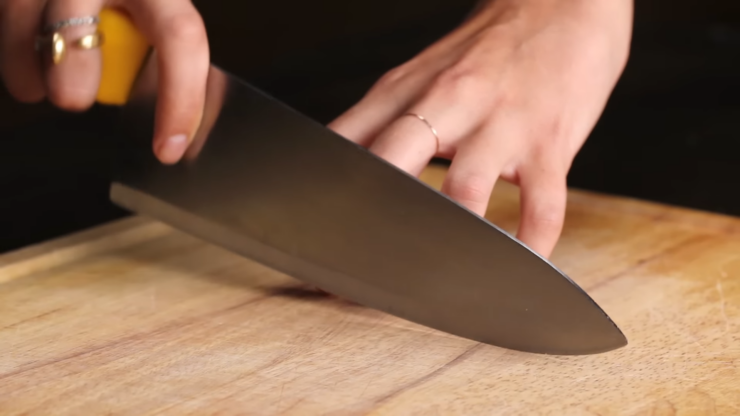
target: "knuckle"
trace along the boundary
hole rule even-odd
[[[376,87],[382,89],[388,88],[392,88],[398,85],[406,76],[408,72],[405,66],[399,66],[392,69],[388,71],[382,76],[380,78],[376,84]]]
[[[49,100],[57,107],[64,110],[75,112],[80,112],[85,111],[93,105],[94,98],[87,97],[86,94],[81,94],[73,90],[58,89],[50,91],[49,96]]]
[[[560,182],[564,182],[567,176],[573,157],[573,151],[572,147],[568,142],[568,135],[553,133],[548,136],[546,133],[540,136],[544,138],[532,148],[527,155],[526,168],[536,175],[543,177],[549,177],[548,182],[553,183],[557,180],[560,187]],[[552,126],[549,128],[561,128]]]
[[[566,210],[567,195],[565,189],[557,189],[553,188],[547,191],[541,190],[542,194],[537,201],[532,201],[526,208],[524,219],[533,226],[538,229],[556,232],[560,230],[563,224]]]
[[[469,65],[457,65],[444,70],[438,77],[435,82],[434,88],[442,91],[454,97],[459,97],[462,101],[468,97],[475,96],[488,89],[488,77],[480,70]]]
[[[552,205],[545,205],[534,210],[528,218],[531,223],[539,228],[558,229],[562,226],[564,213],[560,206]]]
[[[487,204],[490,194],[492,190],[492,186],[481,176],[473,175],[462,177],[453,177],[448,180],[447,187],[447,192],[450,197],[465,205],[471,204],[476,207],[482,204]]]
[[[205,30],[203,22],[198,13],[180,13],[170,18],[166,23],[164,33],[168,39],[177,39],[178,41],[187,43],[196,46],[206,40]]]
[[[552,117],[548,117],[542,122],[541,129],[542,133],[543,133],[552,140],[557,140],[565,135],[565,127],[564,122],[561,117],[556,116]]]

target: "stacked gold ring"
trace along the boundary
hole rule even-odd
[[[99,18],[95,16],[72,18],[60,21],[48,26],[44,32],[51,34],[39,37],[36,42],[36,51],[40,50],[44,46],[50,45],[52,62],[56,65],[63,61],[70,45],[84,50],[88,50],[100,47],[104,41],[104,37],[102,33],[98,31],[94,33],[86,35],[69,43],[59,31],[66,27],[84,25],[93,25],[99,23]]]

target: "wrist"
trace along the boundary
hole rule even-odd
[[[501,17],[506,16],[504,20],[517,21],[525,27],[557,25],[586,40],[601,44],[603,48],[607,48],[612,56],[624,65],[628,57],[632,36],[634,0],[482,0],[480,7],[481,13],[487,13],[496,20],[501,21]]]

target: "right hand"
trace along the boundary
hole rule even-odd
[[[101,57],[99,49],[85,50],[69,45],[65,59],[56,66],[50,61],[48,48],[39,52],[35,48],[36,39],[47,26],[67,19],[98,15],[103,8],[116,8],[129,15],[134,24],[157,51],[160,78],[153,145],[153,150],[161,162],[169,164],[176,162],[182,157],[200,124],[203,110],[210,60],[208,43],[204,24],[198,12],[189,0],[0,0],[0,74],[10,94],[20,102],[33,103],[46,99],[59,108],[70,111],[84,111],[95,103],[101,75]],[[84,36],[95,32],[95,25],[67,26],[59,30],[68,44]]]
[[[632,0],[486,0],[480,2],[478,11],[451,33],[381,78],[362,100],[331,123],[330,128],[412,175],[418,176],[434,156],[452,160],[441,191],[480,216],[485,216],[495,184],[501,179],[520,186],[521,219],[517,237],[540,255],[548,258],[560,237],[567,205],[567,174],[574,158],[595,125],[628,59],[632,28]],[[408,114],[422,115],[429,125],[421,122]]]

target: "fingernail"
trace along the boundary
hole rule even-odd
[[[187,147],[187,136],[183,134],[179,134],[170,137],[159,147],[158,156],[163,163],[176,163],[183,155]]]

